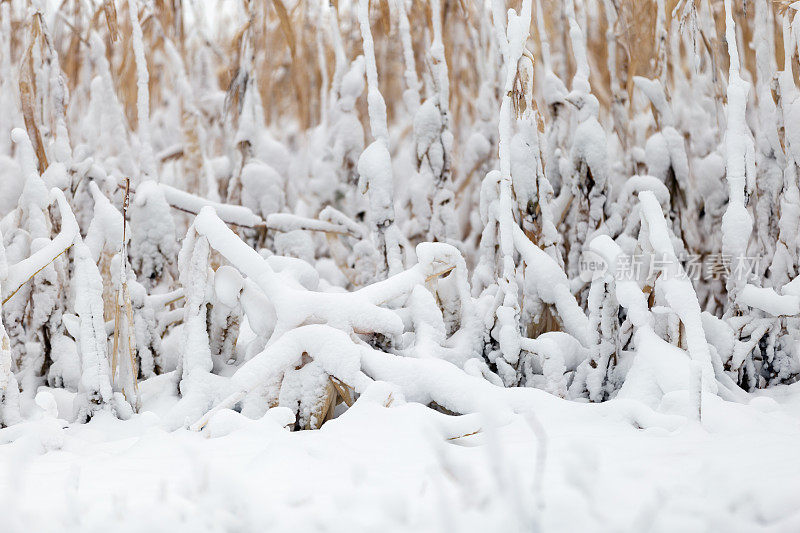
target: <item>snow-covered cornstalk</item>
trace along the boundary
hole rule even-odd
[[[605,131],[599,121],[599,103],[596,97],[592,95],[589,80],[590,70],[588,60],[585,36],[575,17],[573,0],[567,0],[565,6],[576,69],[572,82],[572,89],[566,99],[577,108],[577,125],[573,134],[571,152],[571,176],[569,181],[572,197],[569,218],[570,222],[569,235],[570,247],[567,259],[567,273],[572,277],[577,277],[581,253],[584,245],[593,233],[599,229],[604,220],[609,184]]]
[[[19,387],[13,371],[13,359],[9,337],[3,324],[2,313],[2,305],[0,302],[0,426],[4,427],[20,421],[19,404]],[[4,247],[2,241],[2,234],[0,231],[0,294],[4,294],[2,290],[8,277],[8,264]]]
[[[739,307],[735,304],[738,293],[747,281],[743,273],[747,258],[748,248],[754,220],[747,207],[755,184],[755,153],[753,139],[746,121],[746,111],[749,83],[740,77],[740,62],[736,38],[735,25],[732,14],[731,0],[725,0],[725,16],[726,38],[730,62],[727,96],[728,101],[726,116],[727,127],[725,139],[726,159],[726,176],[729,187],[729,199],[722,223],[722,252],[731,258],[731,273],[726,283],[728,298],[728,313],[738,313]]]
[[[183,396],[179,424],[219,399],[219,395],[226,388],[215,385],[207,330],[206,303],[215,305],[208,276],[208,254],[212,248],[233,265],[249,282],[221,283],[237,289],[223,291],[229,307],[238,297],[249,320],[256,330],[262,330],[261,322],[267,320],[263,329],[268,340],[262,352],[254,356],[252,365],[242,366],[242,388],[221,403],[226,406],[245,400],[245,410],[261,409],[274,402],[299,409],[301,426],[318,427],[324,420],[318,417],[328,409],[321,407],[333,396],[328,387],[328,376],[338,379],[337,387],[346,386],[361,391],[358,373],[342,373],[343,368],[350,368],[354,363],[331,368],[331,361],[337,360],[314,346],[336,341],[342,331],[352,334],[397,337],[403,333],[404,325],[398,314],[382,305],[405,298],[419,287],[449,273],[455,281],[458,309],[447,308],[448,312],[456,314],[459,319],[456,329],[463,329],[460,335],[451,335],[452,345],[443,349],[464,366],[469,359],[476,361],[471,367],[478,372],[489,371],[476,360],[478,350],[471,339],[477,326],[466,280],[466,266],[457,249],[443,243],[425,243],[417,246],[418,265],[352,293],[327,293],[317,291],[316,281],[300,268],[287,277],[281,272],[290,264],[300,267],[302,262],[276,258],[265,259],[241,240],[208,208],[204,208],[194,221],[181,254],[184,287],[187,295],[185,310],[181,371],[181,392]],[[283,352],[285,345],[294,346],[299,341],[313,361],[304,361],[295,372],[282,367],[280,361],[269,362],[273,354]],[[298,336],[310,319],[318,323],[321,336],[303,340]],[[253,379],[250,368],[266,365],[275,365],[273,372],[259,371],[261,381]],[[417,348],[427,336],[421,328]],[[441,317],[440,333],[446,334],[446,325]],[[291,351],[290,366],[300,352]],[[418,357],[434,355],[422,352]],[[338,347],[333,353],[344,353]],[[439,336],[437,344],[445,342]]]
[[[385,102],[378,85],[378,75],[369,16],[369,0],[358,0],[358,17],[363,46],[368,89],[367,98],[371,132],[374,140],[362,153],[358,160],[358,169],[361,191],[369,196],[369,214],[372,227],[374,243],[381,256],[377,274],[380,278],[400,272],[403,266],[403,259],[400,244],[401,235],[395,223],[394,200],[394,185]]]
[[[501,2],[493,2],[493,21],[504,63],[503,95],[499,115],[499,173],[490,173],[485,179],[485,187],[498,188],[497,201],[494,207],[497,224],[497,241],[499,245],[499,276],[496,300],[499,305],[493,314],[492,323],[496,317],[497,338],[502,356],[496,362],[505,382],[516,381],[516,373],[512,367],[518,363],[520,350],[519,314],[520,310],[514,239],[514,230],[516,223],[514,218],[515,206],[512,177],[512,142],[520,101],[524,96],[520,94],[517,85],[531,21],[531,0],[525,0],[519,15],[513,10],[508,11],[507,18]],[[523,69],[525,73],[531,72]]]
[[[566,97],[568,93],[565,85],[553,70],[550,42],[543,16],[536,16],[537,24],[542,50],[542,57],[540,63],[543,67],[542,86],[543,97],[548,113],[548,119],[545,133],[544,158],[547,163],[545,167],[545,173],[555,192],[559,193],[559,197],[564,199],[571,198],[571,189],[569,185],[569,177],[561,173],[568,167],[568,150],[566,138],[568,134],[569,122]],[[537,13],[543,14],[541,0],[537,0]]]
[[[156,178],[156,168],[151,140],[150,123],[150,111],[149,76],[144,48],[142,29],[139,20],[139,10],[135,1],[128,1],[129,18],[132,30],[131,40],[136,65],[137,109],[138,137],[142,154],[140,158],[140,167],[144,178]]]
[[[432,40],[428,55],[428,62],[431,73],[432,95],[422,105],[415,116],[414,122],[415,136],[417,140],[417,156],[420,167],[427,167],[426,171],[431,173],[433,180],[433,194],[431,198],[431,222],[426,240],[454,243],[457,230],[454,210],[455,198],[452,189],[452,156],[453,136],[450,130],[450,117],[449,106],[450,90],[444,44],[442,38],[442,17],[440,0],[431,0],[431,12]]]
[[[140,402],[138,387],[138,377],[139,371],[137,363],[136,344],[136,328],[129,289],[128,272],[129,271],[127,245],[127,223],[126,216],[129,205],[130,189],[130,181],[126,179],[126,186],[121,215],[122,223],[122,234],[121,245],[118,257],[118,269],[117,286],[114,295],[114,328],[111,366],[112,384],[118,384],[119,388],[134,410],[139,410]]]
[[[411,31],[405,0],[394,0],[398,21],[398,30],[400,34],[403,52],[405,89],[403,93],[403,98],[407,111],[413,116],[416,112],[420,104],[420,94],[421,84],[417,75]]]
[[[188,190],[201,192],[210,199],[215,200],[219,199],[218,186],[214,172],[210,167],[207,155],[207,137],[201,114],[195,102],[194,90],[189,78],[183,58],[175,44],[170,39],[164,39],[164,49],[170,64],[174,70],[177,92],[180,99],[180,116],[184,147],[184,185]]]
[[[628,153],[629,135],[629,122],[626,109],[628,96],[622,87],[618,72],[617,51],[618,47],[616,29],[618,17],[614,0],[603,0],[607,26],[606,30],[607,64],[612,102],[611,107],[611,115],[613,119],[613,126],[623,150]],[[630,161],[625,161],[625,168],[633,167]]]
[[[81,367],[81,377],[77,395],[74,405],[75,416],[78,421],[87,421],[99,410],[114,410],[114,395],[111,382],[111,373],[108,355],[108,337],[103,316],[103,280],[87,246],[82,241],[75,246],[74,288],[75,296],[75,311],[77,315],[78,325],[72,333],[76,337]]]
[[[662,81],[658,79],[649,80],[641,77],[634,77],[633,81],[637,88],[643,92],[650,102],[654,111],[659,130],[648,138],[645,147],[645,161],[648,174],[657,178],[665,184],[669,192],[671,225],[674,234],[680,237],[681,249],[685,247],[693,251],[699,248],[696,229],[696,214],[693,208],[696,204],[696,193],[690,173],[689,163],[682,134],[675,128],[675,120],[671,103],[668,99]]]
[[[795,127],[789,126],[784,129],[785,154],[786,158],[783,170],[783,185],[779,201],[780,207],[780,217],[778,223],[778,239],[775,245],[775,252],[769,268],[772,279],[776,286],[784,285],[798,274],[798,245],[797,232],[800,227],[800,190],[798,186],[798,164],[800,156],[800,138]],[[787,12],[782,19],[784,50],[784,61],[783,70],[778,73],[778,85],[779,93],[778,108],[784,125],[791,125],[795,118],[800,116],[800,91],[795,84],[792,59],[796,52],[796,36],[793,20],[799,20],[796,12],[792,18]]]
[[[115,171],[125,175],[134,175],[136,171],[127,122],[124,117],[124,112],[115,90],[110,64],[106,56],[106,47],[102,39],[97,33],[93,32],[90,37],[90,52],[95,72],[90,88],[89,114],[83,126],[82,138],[95,148],[95,158],[103,159],[108,171]]]
[[[416,160],[416,171],[409,183],[408,200],[410,215],[404,231],[408,238],[415,240],[425,237],[431,222],[431,202],[428,196],[433,188],[430,164],[430,155],[426,153],[432,148],[441,148],[438,143],[434,146],[436,123],[440,117],[432,116],[429,108],[424,112],[420,109],[421,101],[420,92],[422,85],[417,74],[410,24],[405,0],[394,0],[396,7],[398,25],[403,51],[404,75],[404,84],[403,99],[406,110],[413,119],[415,143],[415,150],[412,158]],[[427,107],[433,107],[433,103],[429,101]]]

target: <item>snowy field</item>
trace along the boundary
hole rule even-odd
[[[229,411],[219,413],[202,432],[162,430],[159,416],[175,401],[158,392],[163,380],[154,378],[142,384],[143,411],[127,422],[100,414],[87,424],[70,425],[58,419],[53,396],[60,412],[72,399],[62,391],[42,391],[35,421],[0,431],[1,448],[2,478],[0,501],[3,531],[120,531],[207,532],[230,531],[462,531],[797,532],[800,528],[800,387],[778,387],[741,405],[705,396],[703,426],[685,420],[686,393],[666,394],[657,413],[643,413],[619,400],[593,405],[568,403],[535,390],[524,391],[536,406],[535,415],[496,420],[490,412],[461,422],[414,404],[384,405],[374,398],[360,398],[352,408],[317,431],[289,432],[281,427],[292,415],[279,407],[255,421]]]
[[[800,533],[800,1],[781,0],[0,0],[0,533],[561,532]]]

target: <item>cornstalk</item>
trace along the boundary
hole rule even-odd
[[[137,412],[140,402],[138,387],[138,370],[135,359],[136,348],[134,322],[130,296],[128,291],[127,276],[127,250],[126,237],[127,225],[126,221],[130,195],[130,180],[126,177],[126,185],[122,209],[123,221],[123,236],[120,257],[120,280],[115,300],[114,317],[114,327],[112,361],[112,386],[116,385],[119,350],[119,339],[121,334],[125,335],[127,342],[127,361],[130,381],[126,383],[120,376],[121,383],[120,387],[126,399]],[[126,315],[121,318],[120,313],[123,308]]]

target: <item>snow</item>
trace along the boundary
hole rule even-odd
[[[687,348],[692,360],[703,366],[704,381],[703,386],[715,393],[717,386],[714,380],[711,359],[702,325],[700,308],[697,296],[688,277],[682,274],[682,268],[677,258],[669,238],[667,226],[661,211],[661,207],[653,193],[649,191],[642,191],[639,195],[642,208],[643,224],[647,224],[650,242],[656,252],[666,259],[673,271],[664,271],[664,278],[662,282],[667,302],[679,317],[686,331]]]
[[[141,274],[140,278],[147,284],[155,284],[163,277],[178,250],[175,225],[163,190],[151,179],[139,184],[130,208],[130,230],[132,267]]]
[[[103,316],[103,286],[101,277],[88,248],[85,244],[79,243],[76,247],[76,284],[75,288],[76,310],[79,321],[79,331],[76,338],[79,348],[81,367],[81,376],[74,408],[78,420],[85,420],[94,415],[97,409],[111,409],[113,393],[111,385],[107,341]]]
[[[105,250],[116,254],[123,240],[123,219],[121,214],[101,191],[95,182],[90,182],[89,187],[94,201],[92,221],[87,232],[84,242],[89,250],[94,261],[99,262],[100,256]]]
[[[792,294],[787,294],[779,295],[772,289],[768,287],[757,287],[747,284],[741,291],[739,298],[741,304],[750,306],[761,310],[776,316],[788,316],[800,314],[800,296]]]
[[[252,159],[243,167],[241,176],[243,205],[263,219],[272,214],[279,212],[283,206],[285,200],[284,195],[285,184],[283,179],[273,167],[256,159]]]
[[[311,219],[287,213],[272,213],[266,217],[266,225],[268,228],[287,233],[305,229],[313,231],[318,231],[345,234],[350,234],[354,233],[352,228],[344,225],[322,220]],[[358,226],[354,234],[359,235],[361,230]]]
[[[639,530],[794,531],[800,524],[795,498],[800,488],[800,465],[789,461],[769,476],[743,476],[729,464],[753,471],[764,458],[750,451],[767,448],[778,456],[791,457],[800,442],[797,409],[800,404],[800,388],[784,387],[740,405],[707,397],[703,427],[685,423],[665,427],[633,421],[621,400],[591,408],[553,399],[542,403],[536,413],[542,440],[523,414],[500,423],[490,415],[451,418],[396,399],[385,408],[380,400],[397,392],[373,390],[345,414],[313,432],[286,432],[287,410],[276,408],[254,421],[230,411],[220,412],[203,432],[165,431],[160,425],[171,402],[163,399],[165,380],[157,377],[142,383],[143,411],[125,423],[103,415],[84,425],[69,425],[36,406],[41,418],[1,431],[0,462],[5,465],[0,480],[5,531],[84,531],[102,528],[180,532],[284,530],[327,531],[439,531],[531,530],[533,517],[542,531],[586,530],[599,531]],[[670,392],[659,407],[665,417],[681,412],[686,396]],[[542,502],[534,498],[537,452],[544,451]],[[61,418],[70,393],[52,390]],[[523,389],[522,396],[541,399],[543,392]]]
[[[250,209],[244,206],[240,206],[220,203],[211,201],[164,184],[157,184],[163,193],[165,198],[169,205],[190,213],[196,214],[200,212],[202,208],[208,206],[213,207],[217,214],[227,222],[236,225],[246,227],[255,227],[263,223],[262,218],[257,215]]]
[[[60,189],[53,188],[50,192],[50,197],[59,205],[62,218],[62,228],[56,237],[27,258],[8,267],[8,273],[3,288],[3,298],[7,299],[13,294],[36,273],[49,264],[58,256],[70,247],[78,234],[78,226],[71,209],[67,203],[63,193]]]
[[[358,171],[363,181],[362,191],[368,192],[374,215],[373,224],[380,225],[393,219],[394,213],[391,200],[393,196],[391,157],[388,148],[382,140],[376,140],[363,151],[358,161]]]
[[[729,79],[727,90],[728,104],[727,108],[726,157],[726,170],[729,187],[729,202],[722,221],[722,250],[734,260],[734,267],[740,263],[746,255],[753,224],[753,217],[746,208],[746,199],[752,191],[755,178],[754,145],[745,117],[749,84],[741,78],[739,73],[740,65],[730,0],[725,0],[726,24],[726,38],[730,58]],[[726,283],[729,287],[740,289],[744,281],[739,277],[731,276]]]
[[[358,20],[362,37],[365,62],[365,69],[368,87],[367,99],[369,112],[370,129],[375,139],[387,144],[389,140],[386,111],[386,105],[378,86],[378,73],[376,63],[372,33],[370,28],[369,5],[368,0],[359,0],[358,5]]]
[[[236,269],[224,264],[215,271],[214,280],[214,292],[217,299],[225,305],[229,307],[235,307],[239,296],[243,288],[244,281]]]
[[[14,160],[6,156],[0,156],[0,180],[4,185],[2,193],[0,193],[0,217],[3,217],[10,213],[16,206],[24,185],[24,179],[19,164]]]
[[[137,112],[138,134],[142,147],[142,171],[145,176],[153,177],[156,169],[151,141],[149,104],[150,100],[149,91],[149,76],[142,37],[142,29],[139,23],[138,7],[133,3],[128,3],[129,18],[132,28],[132,43],[136,65],[137,77],[136,83],[137,89]]]
[[[425,153],[427,153],[432,143],[439,138],[442,126],[440,114],[433,99],[427,99],[419,108],[415,114],[413,123],[414,135],[417,141],[417,157],[421,159]]]
[[[577,303],[569,289],[569,282],[564,272],[553,259],[528,240],[519,228],[515,227],[514,232],[515,243],[529,268],[533,269],[533,276],[537,281],[538,296],[545,302],[555,305],[558,313],[564,324],[565,329],[585,346],[589,345],[589,324],[588,319]]]

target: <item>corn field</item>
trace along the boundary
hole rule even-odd
[[[10,446],[30,433],[45,456],[85,427],[136,428],[149,421],[169,434],[215,438],[258,422],[282,431],[318,430],[328,438],[344,425],[402,412],[446,442],[503,447],[493,433],[519,420],[531,436],[521,454],[533,461],[524,491],[495,465],[497,489],[475,488],[456,474],[457,502],[486,489],[486,520],[450,517],[445,530],[564,530],[543,480],[559,453],[546,446],[564,420],[613,419],[640,430],[674,432],[720,428],[722,412],[764,414],[779,409],[796,450],[800,365],[800,48],[800,4],[782,0],[333,0],[0,0],[0,441]],[[779,514],[762,519],[783,532],[800,526],[800,515]],[[608,516],[588,529],[646,529]],[[262,530],[263,523],[223,522],[234,530]],[[653,514],[654,531],[677,527]],[[705,531],[729,530],[717,517]],[[16,524],[24,531],[36,523],[32,515]],[[186,531],[218,530],[213,521]],[[365,530],[390,524],[383,514]],[[791,459],[789,471],[800,475],[800,462]],[[411,528],[430,525],[422,514]]]

